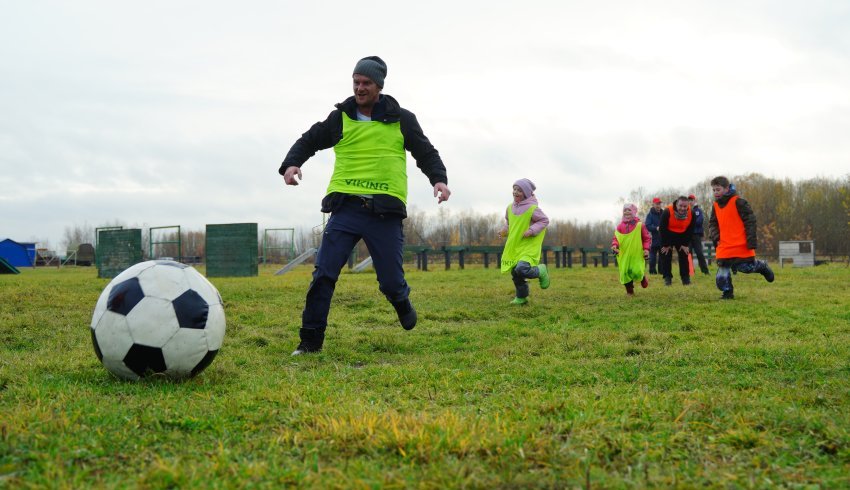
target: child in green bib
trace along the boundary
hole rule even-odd
[[[511,303],[517,305],[528,304],[529,288],[526,279],[538,279],[541,289],[549,288],[550,281],[548,271],[544,264],[539,264],[542,246],[549,220],[545,213],[539,208],[537,199],[534,193],[536,186],[528,179],[522,178],[513,183],[513,202],[507,207],[505,216],[506,224],[498,233],[499,238],[508,237],[501,258],[501,270],[504,274],[510,270],[517,294]]]
[[[622,219],[615,231],[611,247],[612,251],[617,257],[620,283],[624,285],[628,296],[634,296],[634,282],[638,280],[644,289],[649,285],[645,275],[645,259],[648,258],[652,239],[649,232],[640,220],[637,208],[634,204],[628,203],[623,206]]]

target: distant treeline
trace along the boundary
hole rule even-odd
[[[777,257],[779,240],[814,240],[818,256],[850,256],[850,175],[840,179],[817,178],[798,182],[769,178],[756,173],[738,176],[728,176],[736,186],[740,195],[750,202],[758,221],[759,255]],[[433,214],[411,208],[403,225],[407,244],[427,245],[433,248],[450,245],[498,245],[503,242],[495,236],[503,223],[503,215],[499,213],[484,214],[468,210],[455,213],[443,207]],[[550,223],[544,244],[593,247],[607,247],[610,243],[615,223],[611,221],[581,222],[577,219],[567,220],[559,219],[550,215]],[[294,233],[274,233],[259,237],[260,256],[271,262],[285,262],[292,255],[317,246],[322,232],[317,228],[296,229]],[[650,192],[643,188],[633,189],[627,198],[621,198],[620,203],[631,202],[637,204],[644,219],[653,197],[660,197],[666,205],[680,195],[694,194],[706,213],[706,235],[712,204],[710,177],[686,189],[656,189]],[[204,257],[205,230],[185,230],[181,232],[182,255],[174,244],[154,245],[154,257]],[[93,226],[86,225],[65,228],[64,243],[73,251],[79,243],[95,243]],[[176,232],[160,234],[154,241],[176,241]],[[143,230],[143,254],[149,255],[148,231]],[[357,254],[361,257],[369,255],[362,241],[358,246]],[[121,225],[117,222],[100,226]],[[615,208],[611,215],[619,214]]]

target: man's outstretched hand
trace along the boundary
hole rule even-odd
[[[441,182],[434,185],[434,197],[437,197],[438,201],[438,204],[448,200],[451,194],[451,192],[448,188],[446,184]]]
[[[286,185],[292,185],[296,186],[299,185],[299,180],[302,180],[302,173],[300,167],[291,166],[286,168],[283,177]]]

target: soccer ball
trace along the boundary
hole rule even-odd
[[[164,260],[152,260],[133,265],[119,274],[105,287],[96,304],[91,323],[91,335],[97,357],[110,372],[123,379],[134,380],[155,373],[161,373],[170,378],[179,379],[196,375],[210,364],[221,347],[225,331],[225,316],[220,294],[208,280],[193,268],[179,262]]]

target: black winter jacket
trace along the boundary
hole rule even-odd
[[[692,207],[695,221],[694,226],[693,235],[701,237],[704,235],[704,214],[702,208],[695,203]]]
[[[661,221],[662,211],[654,208],[651,207],[645,218],[644,223],[646,229],[650,232],[652,239],[651,247],[661,247],[661,238],[659,228]]]
[[[372,120],[387,123],[400,122],[400,128],[404,141],[404,148],[412,154],[417,166],[427,176],[432,186],[440,182],[448,185],[445,167],[438,152],[424,134],[414,114],[400,106],[394,98],[388,95],[382,94],[372,110]],[[352,119],[357,120],[355,98],[351,96],[341,103],[335,104],[336,109],[329,114],[326,120],[316,123],[293,144],[279,168],[279,172],[282,176],[288,167],[293,166],[300,167],[318,151],[335,146],[342,138],[342,113],[344,112]],[[373,211],[378,214],[396,214],[406,217],[406,208],[403,202],[394,196],[376,193],[373,200]],[[332,193],[325,196],[322,201],[322,212],[333,212],[344,202],[345,194]]]

